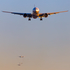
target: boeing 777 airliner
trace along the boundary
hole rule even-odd
[[[27,20],[31,20],[31,18],[37,19],[35,18],[39,17],[41,21],[43,17],[47,18],[49,14],[50,15],[56,14],[60,13],[67,12],[69,11],[62,11],[58,12],[46,13],[39,13],[39,8],[35,7],[34,6],[32,13],[20,13],[14,12],[2,11],[2,12],[14,14],[21,15],[25,18],[28,17],[29,19]]]

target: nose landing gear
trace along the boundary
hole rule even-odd
[[[44,19],[40,18],[41,21]]]
[[[31,18],[27,19],[30,21],[31,21]]]

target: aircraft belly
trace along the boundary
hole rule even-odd
[[[38,18],[36,17],[38,16],[33,16],[34,19]]]
[[[37,15],[33,15],[33,18],[36,19],[37,17]]]
[[[33,12],[33,17],[35,20],[38,16],[38,14],[34,13]]]

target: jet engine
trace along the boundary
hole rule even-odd
[[[44,15],[46,19],[48,16],[48,14],[46,13]]]
[[[25,19],[27,16],[27,14],[25,12],[23,16]]]

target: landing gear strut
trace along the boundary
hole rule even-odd
[[[42,20],[42,18],[39,19]]]
[[[31,21],[30,17],[28,20]]]

